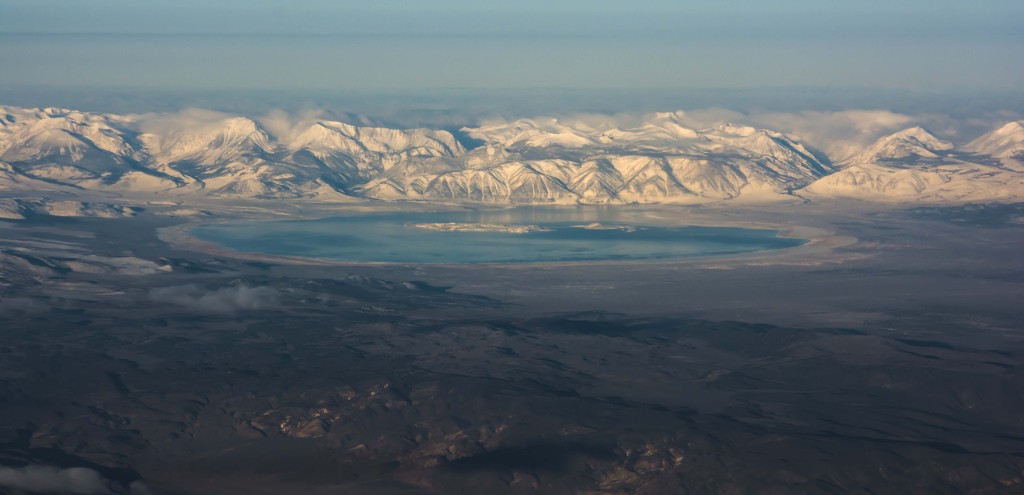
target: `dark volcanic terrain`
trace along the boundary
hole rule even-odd
[[[494,266],[354,266],[231,255],[162,241],[157,229],[182,223],[149,206],[133,219],[37,217],[0,223],[0,464],[1,482],[40,466],[82,469],[110,492],[141,494],[495,493],[882,494],[933,493],[1011,494],[1024,492],[1024,230],[1020,205],[890,211],[807,205],[776,211],[650,207],[653,214],[704,223],[723,221],[807,226],[829,234],[828,240],[774,254],[667,262]],[[243,218],[250,210],[212,211],[212,219]]]

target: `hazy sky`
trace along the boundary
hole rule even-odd
[[[826,87],[941,89],[1016,89],[1024,85],[1024,0],[858,0],[689,1],[531,0],[506,1],[428,0],[0,0],[0,86],[111,87],[178,89],[349,90],[403,91],[436,88],[513,89],[546,88],[632,89],[677,88]]]

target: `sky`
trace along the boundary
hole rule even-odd
[[[1012,90],[1024,87],[1024,3],[1019,0],[912,0],[890,1],[784,0],[763,1],[601,0],[520,1],[455,0],[202,0],[0,0],[0,88],[126,88],[167,90],[332,91],[409,92],[440,89],[507,90],[549,89],[650,91],[695,88],[854,88],[888,90]]]

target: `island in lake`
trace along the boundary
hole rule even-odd
[[[428,230],[455,232],[497,232],[517,234],[523,234],[533,232],[548,232],[552,230],[536,225],[509,225],[493,224],[471,223],[443,222],[439,223],[426,223],[412,224],[411,227]]]
[[[624,232],[636,232],[637,227],[626,225],[606,225],[597,222],[584,225],[574,225],[573,228],[576,228],[590,230],[620,230]]]

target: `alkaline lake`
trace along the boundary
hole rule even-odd
[[[233,250],[254,253],[358,262],[445,264],[567,262],[670,259],[734,254],[801,246],[806,240],[780,236],[777,230],[729,227],[677,226],[625,209],[602,207],[558,208],[524,207],[501,210],[415,213],[364,213],[311,220],[258,221],[197,226],[191,234],[201,240],[216,243]]]

